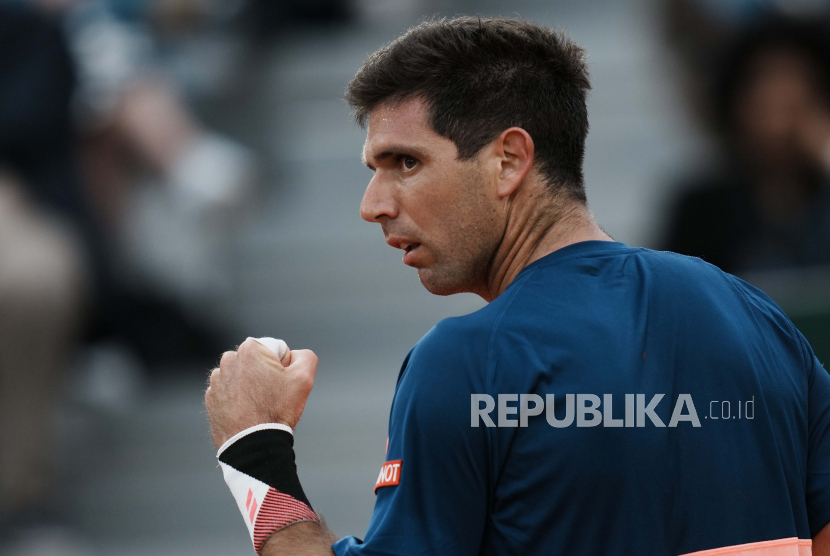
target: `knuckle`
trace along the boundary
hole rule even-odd
[[[318,358],[316,354],[312,350],[305,349],[293,352],[298,355],[305,365],[316,368],[318,362]]]
[[[297,380],[304,389],[310,390],[313,386],[315,378],[314,370],[310,370],[305,372],[301,373],[297,376]]]
[[[317,371],[318,365],[318,360],[316,356],[312,354],[312,356],[309,361],[309,365],[307,371],[312,381],[313,381]]]
[[[248,362],[256,362],[259,364],[265,364],[269,366],[273,366],[280,363],[275,353],[253,338],[248,338],[240,345],[237,351],[239,357]]]
[[[250,352],[255,350],[256,346],[255,346],[258,342],[252,338],[248,338],[237,348],[237,352],[241,355],[244,355]]]
[[[219,368],[222,369],[226,369],[230,368],[234,364],[237,357],[237,352],[233,351],[226,351],[221,356]]]

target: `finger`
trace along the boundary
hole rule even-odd
[[[246,365],[253,363],[264,363],[269,368],[280,371],[284,370],[276,354],[270,349],[254,338],[249,337],[239,346],[238,351],[239,357],[246,361]]]
[[[237,351],[227,351],[222,354],[220,361],[219,368],[227,370],[231,369],[234,365],[237,355]]]
[[[317,355],[311,350],[305,349],[292,350],[292,366],[296,364],[310,364],[316,366],[318,359]]]
[[[217,367],[211,370],[208,377],[208,390],[212,386],[216,384],[220,376],[220,368]]]
[[[290,371],[297,370],[306,374],[307,374],[309,379],[313,381],[317,371],[318,358],[314,352],[306,349],[307,350],[294,350],[292,353],[292,365],[286,369]]]
[[[291,364],[291,352],[284,340],[270,337],[263,337],[261,338],[248,338],[249,340],[253,340],[264,346],[277,355],[278,358],[283,366],[286,367]]]
[[[286,367],[291,361],[291,353],[284,341],[268,337],[262,338],[255,338],[249,337],[240,347],[241,350],[244,346],[245,351],[251,350],[255,353],[263,355],[269,359],[279,364],[280,368]],[[282,359],[279,358],[282,353]]]
[[[211,418],[213,399],[213,392],[210,386],[205,391],[204,399],[204,403],[209,423],[210,424],[212,420]]]

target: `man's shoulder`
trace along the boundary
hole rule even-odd
[[[742,279],[726,272],[715,266],[697,257],[683,255],[667,251],[652,251],[644,249],[652,258],[653,269],[657,270],[664,278],[667,271],[676,276],[677,280],[655,281],[656,284],[670,287],[679,285],[683,285],[687,289],[699,289],[715,295],[719,292],[746,301],[755,307],[782,317],[784,313],[774,300],[763,291]]]
[[[644,248],[643,253],[649,260],[648,265],[650,300],[655,301],[653,310],[662,312],[667,316],[687,321],[693,329],[696,322],[710,330],[721,329],[726,333],[739,327],[739,336],[749,342],[765,342],[768,346],[775,345],[785,349],[803,349],[803,342],[795,327],[780,306],[769,296],[759,288],[699,258],[663,251],[651,251]]]
[[[495,320],[493,308],[489,305],[473,313],[466,315],[446,318],[437,323],[414,347],[410,356],[414,359],[434,359],[438,358],[455,363],[459,363],[474,354],[478,355],[487,348]]]
[[[469,448],[471,441],[481,445],[487,432],[486,428],[474,428],[470,426],[471,395],[489,392],[487,380],[489,331],[490,327],[488,311],[444,319],[434,326],[412,349],[403,364],[391,407],[389,433],[389,458],[408,460],[410,466],[425,454],[436,453],[448,454]]]
[[[497,316],[497,307],[491,303],[473,312],[465,315],[445,318],[438,322],[433,328],[423,339],[429,342],[453,341],[461,339],[471,341],[480,340],[482,336],[489,335]]]
[[[480,389],[485,387],[485,379],[488,362],[493,322],[489,305],[477,311],[467,315],[443,319],[418,341],[407,357],[399,380],[398,389],[410,391],[457,390]]]
[[[590,252],[580,256],[537,267],[522,277],[491,305],[499,304],[500,315],[494,323],[500,332],[508,332],[514,328],[525,329],[529,323],[541,319],[546,326],[570,328],[580,322],[589,322],[591,317],[606,313],[616,307],[620,299],[647,301],[652,296],[681,298],[685,294],[725,294],[734,289],[733,277],[701,259],[672,252],[625,246],[611,250]]]

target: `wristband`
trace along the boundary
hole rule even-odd
[[[291,524],[303,521],[320,522],[303,491],[297,475],[293,447],[293,434],[288,426],[276,424],[266,424],[250,428],[234,436],[221,447],[217,455],[225,480],[242,514],[249,531],[255,551],[259,554],[270,535]]]

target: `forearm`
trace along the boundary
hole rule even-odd
[[[277,553],[273,547],[269,550],[266,546],[275,544],[282,549],[278,554],[320,554],[319,549],[324,547],[326,555],[331,553],[329,536],[334,537],[323,525],[307,499],[297,476],[291,429],[279,424],[262,424],[242,431],[221,447],[217,456],[225,479],[248,527],[255,550],[260,554]]]
[[[330,556],[334,554],[331,546],[337,539],[333,532],[323,522],[319,523],[309,522],[300,522],[288,526],[274,533],[266,542],[261,553],[262,556],[283,556],[287,555],[298,556]]]
[[[248,338],[236,351],[223,354],[219,369],[213,369],[205,398],[214,442],[219,449],[217,455],[224,478],[241,512],[256,552],[262,555],[291,554],[332,555],[331,544],[337,539],[321,522],[305,495],[296,472],[293,429],[299,419],[312,386],[317,360],[315,355],[308,350],[289,351],[284,343],[270,338],[258,340]]]

